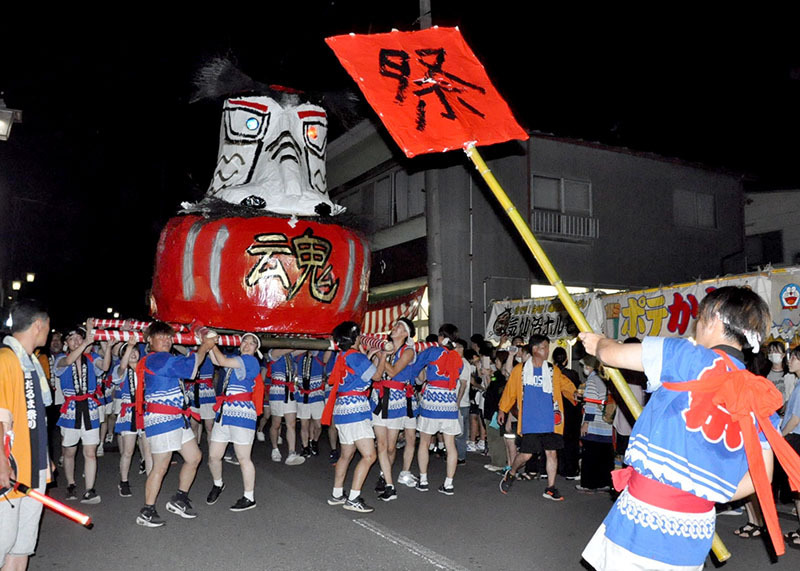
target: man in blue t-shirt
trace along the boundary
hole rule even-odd
[[[506,471],[500,485],[501,492],[507,494],[518,471],[534,454],[544,451],[548,484],[543,496],[554,501],[562,501],[563,497],[555,487],[555,478],[557,471],[557,450],[563,449],[563,436],[555,432],[553,371],[547,360],[549,353],[549,340],[543,335],[532,335],[529,345],[524,345],[520,348],[522,360],[512,371],[499,403],[498,422],[502,425],[505,421],[505,416],[516,403],[518,410],[518,432],[521,437],[520,451],[514,460],[510,469]]]

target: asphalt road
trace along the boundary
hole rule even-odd
[[[96,526],[90,531],[51,512],[44,515],[37,553],[29,569],[88,570],[145,569],[204,570],[255,569],[380,570],[583,569],[579,554],[612,504],[608,496],[579,494],[572,483],[559,477],[557,484],[567,500],[555,503],[542,498],[543,481],[516,482],[508,496],[498,492],[499,477],[483,469],[486,457],[469,453],[467,465],[457,468],[454,497],[435,492],[444,477],[444,462],[432,456],[429,471],[431,491],[425,494],[400,485],[397,500],[385,504],[376,499],[373,490],[378,471],[374,465],[363,494],[376,511],[362,515],[326,505],[334,477],[325,445],[320,455],[295,468],[269,461],[267,444],[257,442],[253,448],[257,474],[255,509],[237,514],[227,510],[243,492],[238,466],[223,464],[227,487],[216,506],[204,504],[212,483],[206,464],[201,465],[190,495],[200,517],[189,521],[167,512],[164,505],[177,486],[178,465],[170,467],[157,507],[167,526],[153,530],[134,523],[143,500],[144,477],[131,473],[132,498],[121,498],[116,491],[118,454],[110,453],[99,459],[98,491],[103,501],[95,506],[70,502],[92,516]],[[719,517],[718,530],[733,556],[724,569],[763,569],[771,565],[767,549],[762,540],[741,540],[731,532],[745,521],[745,517]],[[791,548],[774,568],[795,569],[800,562],[800,553]],[[57,499],[65,498],[64,480],[49,493]],[[782,514],[783,530],[796,529],[796,520]]]

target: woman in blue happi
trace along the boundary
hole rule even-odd
[[[779,416],[771,412],[781,407],[783,398],[770,382],[744,370],[743,349],[757,350],[770,322],[768,306],[756,293],[747,288],[723,287],[708,294],[699,305],[695,342],[686,339],[646,337],[641,344],[621,344],[593,333],[579,334],[587,351],[607,365],[645,372],[652,397],[634,425],[625,457],[628,468],[613,473],[614,486],[622,492],[610,512],[582,554],[595,569],[702,569],[714,535],[716,515],[714,505],[743,498],[758,490],[760,498],[772,473],[774,450],[783,463],[789,461],[775,427]],[[761,502],[768,522],[777,519],[768,484],[768,503]]]
[[[333,490],[328,505],[341,505],[347,510],[366,513],[374,509],[366,504],[361,496],[361,490],[370,468],[376,459],[374,436],[371,422],[372,408],[367,395],[372,381],[380,379],[384,369],[385,360],[380,360],[377,367],[371,362],[370,358],[359,351],[360,327],[354,322],[347,321],[337,326],[332,333],[333,340],[340,350],[329,379],[332,390],[323,414],[322,424],[330,425],[332,417],[337,427],[342,454],[336,464]],[[349,466],[357,450],[362,455],[355,468],[349,496],[344,495],[343,487]]]
[[[209,505],[216,503],[225,486],[222,476],[222,459],[228,443],[232,443],[240,466],[245,494],[229,509],[236,512],[248,510],[257,506],[254,498],[255,468],[251,458],[251,451],[255,434],[257,414],[253,398],[257,383],[263,382],[260,377],[260,340],[254,333],[247,333],[242,336],[239,356],[224,356],[216,345],[209,351],[209,357],[216,366],[223,367],[223,378],[221,390],[215,407],[216,417],[209,441],[209,467],[213,480],[213,486],[206,500]]]

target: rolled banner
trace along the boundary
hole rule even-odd
[[[100,329],[120,329],[127,323],[133,330],[142,331],[146,329],[150,324],[149,322],[134,320],[110,319],[93,319],[94,327]],[[170,323],[172,327],[179,331],[184,332],[189,331],[188,327],[182,324]]]
[[[133,335],[137,342],[144,342],[144,336],[142,332],[138,331],[123,331],[107,329],[105,330],[96,330],[94,333],[94,339],[98,341],[114,341],[127,342]],[[173,337],[173,343],[183,345],[196,345],[200,343],[194,333],[176,333]],[[218,335],[218,340],[217,344],[223,346],[239,346],[242,338],[238,335]]]
[[[41,503],[48,508],[89,529],[93,528],[93,524],[90,516],[78,511],[63,503],[32,489],[28,486],[12,479],[11,483],[16,490]]]
[[[362,335],[360,337],[360,342],[363,347],[369,350],[393,351],[393,345],[390,339],[384,336]]]
[[[389,338],[384,336],[362,335],[360,338],[362,346],[368,349],[376,349],[390,352],[395,350],[393,344]],[[434,342],[414,342],[414,350],[418,353],[430,347],[438,346],[438,343]]]

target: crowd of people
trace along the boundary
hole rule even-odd
[[[142,343],[133,336],[126,342],[96,341],[92,320],[63,334],[50,331],[45,311],[35,303],[19,302],[12,312],[11,334],[4,339],[22,366],[22,380],[13,392],[6,381],[0,387],[0,422],[9,453],[10,411],[35,419],[26,435],[16,427],[17,448],[25,450],[26,472],[0,458],[0,485],[7,501],[0,501],[0,516],[16,496],[10,489],[10,474],[31,480],[33,488],[44,489],[52,458],[66,484],[66,500],[92,504],[102,502],[95,486],[98,459],[109,448],[119,448],[119,495],[135,496],[128,478],[138,449],[140,473],[148,475],[136,524],[156,528],[165,524],[155,505],[174,454],[182,458],[177,488],[166,503],[166,510],[183,518],[198,517],[188,495],[203,457],[200,447],[204,434],[208,445],[207,464],[213,483],[205,502],[214,505],[225,491],[224,462],[238,465],[244,492],[229,508],[235,512],[256,508],[256,471],[251,456],[254,441],[269,442],[269,459],[298,467],[320,452],[319,440],[327,433],[334,479],[328,504],[364,514],[373,511],[363,494],[371,467],[378,461],[377,500],[396,501],[398,485],[429,492],[428,466],[432,454],[446,459],[446,474],[436,491],[452,497],[457,467],[465,463],[467,452],[485,454],[485,469],[497,473],[499,493],[511,494],[515,480],[546,479],[545,500],[564,501],[556,476],[573,482],[575,493],[620,496],[583,556],[599,570],[621,557],[640,558],[642,547],[621,539],[619,530],[633,524],[619,513],[648,507],[635,490],[611,481],[615,465],[630,466],[633,473],[688,491],[681,478],[665,469],[652,451],[679,448],[675,442],[657,442],[663,432],[650,432],[656,422],[687,422],[678,415],[654,418],[646,413],[637,423],[604,373],[604,364],[619,367],[642,405],[646,394],[666,382],[671,390],[654,392],[653,400],[682,394],[673,384],[699,377],[717,357],[668,340],[622,343],[582,334],[582,344],[572,348],[574,369],[569,366],[568,345],[552,347],[548,338],[537,334],[490,343],[479,334],[463,340],[456,325],[444,324],[423,343],[415,343],[415,324],[403,317],[394,324],[386,341],[366,343],[357,323],[343,322],[332,333],[332,350],[261,349],[259,336],[245,333],[235,351],[218,346],[214,331],[201,330],[199,346],[173,345],[173,327],[158,321],[151,323]],[[787,352],[783,342],[771,342],[745,360],[740,339],[723,329],[718,337],[699,329],[722,316],[720,307],[698,324],[698,346],[725,350],[733,359],[730,371],[745,366],[769,379],[783,397],[781,432],[794,450],[800,450],[800,347]],[[705,496],[700,483],[690,492],[704,498],[701,528],[712,531],[716,512],[738,507],[717,505],[748,501],[738,482],[747,468],[740,453],[728,478]],[[767,531],[757,503],[748,502],[748,522],[736,531],[740,538],[757,537]],[[33,537],[2,546],[7,557],[32,553],[36,538],[30,523],[19,522],[20,536]],[[795,501],[780,469],[773,483],[777,501]],[[83,459],[82,482],[76,480],[76,456],[79,445]],[[800,547],[800,530],[784,535],[791,546]],[[11,356],[0,352],[0,375]],[[702,462],[684,451],[695,470]],[[20,509],[16,517],[35,517]]]

